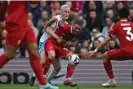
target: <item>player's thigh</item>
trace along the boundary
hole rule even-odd
[[[37,48],[37,43],[28,43],[30,44],[26,44],[26,47],[30,55],[34,55],[35,56],[39,55]]]
[[[15,57],[17,48],[19,47],[22,41],[23,40],[26,33],[25,29],[23,30],[24,27],[22,26],[20,26],[16,24],[11,23],[7,23],[6,26],[7,33],[6,40],[5,53],[8,57],[8,58],[12,59],[11,58]]]
[[[34,33],[32,28],[30,28],[32,27],[28,25],[25,27],[26,31],[27,31],[25,36],[23,40],[23,44],[38,43],[37,42],[37,41]]]
[[[56,52],[55,45],[51,40],[47,40],[46,44],[45,45],[45,50],[47,54],[48,57],[53,60],[55,59],[56,55],[55,50]]]
[[[11,45],[5,45],[5,55],[10,59],[11,59],[15,57],[17,48]]]
[[[11,23],[7,23],[6,26],[7,34],[6,39],[6,43],[7,45],[11,45],[17,48],[18,47],[19,47],[25,36],[27,31],[25,28],[26,27],[21,26]]]
[[[71,56],[71,53],[68,49],[60,47],[56,49],[58,49],[58,56],[61,58],[65,58],[66,59],[70,54]]]
[[[54,65],[54,69],[57,73],[58,72],[61,70],[61,66],[60,59],[56,59],[52,61],[53,67]]]
[[[129,60],[131,57],[129,52],[122,49],[118,49],[116,50],[111,50],[107,51],[107,55],[108,55],[110,60],[116,60],[120,61],[125,60]]]

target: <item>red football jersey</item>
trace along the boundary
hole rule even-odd
[[[11,1],[8,7],[7,14],[8,15],[6,21],[6,22],[18,24],[23,26],[27,25],[28,21],[28,1]]]
[[[126,47],[131,48],[133,48],[133,23],[126,20],[122,20],[118,22],[117,22],[112,28],[109,32],[111,36],[116,36],[118,39],[120,43],[120,48],[126,48],[124,47],[128,48]]]
[[[74,37],[75,39],[75,35],[71,33],[71,25],[67,23],[60,20],[58,23],[58,27],[55,32],[56,36],[57,34],[58,36],[63,38],[64,40],[69,41],[73,39]],[[55,39],[51,37],[48,39],[54,40],[55,40]]]

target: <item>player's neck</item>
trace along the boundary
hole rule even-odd
[[[127,18],[123,18],[121,19],[119,20],[121,21],[127,21]]]

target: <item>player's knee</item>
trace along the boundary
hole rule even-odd
[[[61,67],[58,67],[54,69],[57,73],[61,70]]]
[[[109,55],[108,57],[107,52],[105,52],[102,56],[103,60],[106,60],[104,61],[109,60]]]
[[[38,55],[37,45],[35,44],[29,44],[26,46],[30,55]]]
[[[53,55],[49,55],[51,56],[47,56],[51,59],[54,60],[55,58],[55,56]]]
[[[38,55],[38,53],[37,48],[32,48],[34,49],[29,50],[29,54],[32,55]]]
[[[42,64],[44,64],[45,60],[44,62],[44,59],[41,59],[40,62]]]
[[[16,54],[16,52],[13,52],[9,51],[11,52],[6,52],[6,54],[8,58],[8,59],[12,59],[15,58]]]
[[[51,53],[47,55],[49,56],[48,57],[53,60],[55,59],[55,54]]]

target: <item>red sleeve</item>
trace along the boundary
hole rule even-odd
[[[70,32],[71,26],[71,25],[61,20],[58,22],[58,24],[59,28],[63,28],[61,29],[65,31],[65,32],[69,30]]]
[[[7,1],[3,1],[2,3],[1,1],[0,10],[0,21],[4,21],[6,12],[7,11],[8,3]]]
[[[111,36],[115,36],[115,30],[116,32],[115,28],[116,30],[116,25],[114,25],[109,31],[109,35]]]

